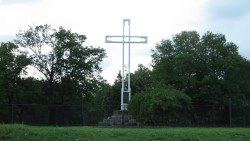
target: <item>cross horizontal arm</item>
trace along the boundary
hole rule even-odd
[[[105,42],[107,43],[147,43],[148,39],[147,41],[147,36],[124,36],[124,42],[123,41],[123,36],[105,36]],[[130,37],[130,41],[129,39]]]

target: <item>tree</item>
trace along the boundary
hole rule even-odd
[[[48,84],[46,93],[49,98],[48,104],[51,105],[55,104],[57,100],[55,98],[55,83],[61,83],[63,79],[67,80],[68,79],[75,82],[76,94],[82,97],[87,97],[95,87],[96,82],[100,79],[99,73],[101,70],[99,64],[105,56],[104,49],[99,48],[95,48],[91,46],[83,46],[87,36],[74,33],[70,30],[67,30],[61,27],[57,30],[52,28],[48,25],[41,25],[39,26],[31,27],[31,25],[27,31],[21,31],[17,36],[16,43],[29,51],[29,54],[32,59],[32,66],[37,70],[43,75],[45,80]],[[53,124],[55,119],[55,109],[52,107],[50,107],[50,123]]]
[[[225,36],[221,34],[214,34],[210,32],[205,33],[202,37],[195,31],[185,31],[173,36],[173,40],[164,40],[159,44],[156,47],[152,54],[153,60],[153,73],[154,79],[162,80],[166,84],[173,85],[177,90],[182,90],[192,98],[194,105],[197,109],[195,114],[198,120],[213,123],[219,122],[220,123],[225,123],[222,118],[225,115],[219,115],[226,112],[227,97],[234,97],[234,99],[240,99],[240,101],[245,101],[244,95],[246,95],[245,91],[242,87],[242,83],[234,83],[237,78],[241,74],[237,74],[237,70],[245,71],[240,68],[238,64],[240,62],[245,62],[243,58],[238,54],[237,47],[233,42],[227,42]],[[247,81],[247,77],[240,80],[240,82]],[[232,89],[232,85],[234,85],[233,87],[238,89]]]
[[[119,102],[119,100],[115,101],[117,99],[111,99],[114,98],[112,94],[111,93],[111,85],[106,82],[107,81],[102,81],[101,83],[100,81],[99,87],[97,87],[96,91],[93,96],[92,99],[93,97],[92,103],[89,104],[89,107],[91,107],[91,111],[88,113],[90,113],[89,118],[91,120],[92,124],[95,124],[99,122],[105,118],[113,114],[113,111],[115,107],[112,106],[113,102]]]
[[[17,101],[18,87],[21,77],[22,72],[25,73],[25,70],[26,66],[30,64],[30,60],[25,54],[21,54],[17,52],[18,46],[13,43],[9,42],[5,43],[0,43],[0,103],[7,104],[10,106],[9,108],[9,112],[11,111],[11,105],[15,103]],[[3,115],[6,115],[7,118],[8,116],[6,114],[4,111]]]
[[[141,64],[140,65],[139,63],[138,68],[132,75],[131,73],[131,87],[133,95],[135,93],[139,93],[152,85],[153,82],[151,77],[151,73],[152,73],[150,69],[146,67]]]
[[[107,102],[109,106],[108,105],[109,112],[107,113],[112,114],[115,110],[119,110],[120,109],[121,101],[120,102],[121,94],[121,88],[122,78],[120,70],[119,72],[116,79],[115,80],[114,84],[111,87],[110,91],[107,96]]]
[[[18,79],[20,79],[22,71],[24,73],[25,73],[25,69],[28,64],[29,66],[30,61],[29,58],[27,58],[25,54],[19,54],[17,53],[17,49],[18,47],[13,43],[10,42],[6,43],[1,43],[0,46],[0,74],[1,80],[0,78],[1,88],[1,93],[6,95],[8,100],[8,103],[11,105],[14,99],[15,88],[17,84]]]

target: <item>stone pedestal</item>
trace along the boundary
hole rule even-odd
[[[119,111],[114,111],[113,115],[110,117],[109,117],[98,123],[99,126],[119,126],[117,127],[122,126],[137,126],[138,124],[137,122],[127,110],[117,110]]]

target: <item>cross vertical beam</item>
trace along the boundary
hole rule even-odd
[[[131,36],[130,29],[130,19],[123,19],[123,31],[122,36],[105,36],[105,42],[108,43],[122,43],[122,79],[121,96],[121,110],[127,110],[127,107],[128,103],[131,99],[131,87],[130,78],[131,80],[130,71],[130,47],[131,43],[147,43],[147,37],[145,36]],[[128,72],[127,77],[125,77],[125,63],[124,59],[125,55],[124,52],[125,48],[125,44],[128,44]],[[128,26],[128,35],[125,35],[125,29],[126,23]],[[128,98],[128,100],[126,101],[124,101],[124,95],[125,93]],[[121,40],[117,40],[113,41],[109,38],[114,38],[118,39],[121,38]],[[125,87],[125,78],[128,78],[127,79],[127,87]],[[134,40],[131,40],[132,39]]]
[[[121,96],[121,110],[124,110],[124,74],[125,73],[124,70],[125,72],[124,68],[125,70],[124,66],[125,68],[124,59],[124,52],[125,42],[124,44],[125,38],[124,39],[125,33],[125,18],[123,21],[123,28],[122,43],[122,81]]]

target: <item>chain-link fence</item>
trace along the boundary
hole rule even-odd
[[[71,125],[88,125],[93,124],[97,122],[95,118],[90,118],[82,106],[83,105],[51,105],[29,104],[15,104],[3,105],[4,104],[0,105],[0,121],[4,122],[5,123],[21,123],[35,125],[47,125],[51,124],[56,125],[66,125],[64,126]]]
[[[116,119],[114,118],[120,116],[114,115],[115,111],[119,111],[121,105],[117,105],[101,110],[100,109],[94,110],[88,110],[82,105],[52,105],[30,104],[0,104],[0,122],[5,123],[21,123],[33,125],[57,125],[62,126],[85,125],[90,125],[94,126],[101,122]],[[248,108],[243,109],[239,110],[231,105],[226,106],[206,105],[194,105],[193,110],[185,114],[185,117],[181,117],[177,115],[171,117],[170,114],[174,114],[172,113],[162,112],[156,111],[144,117],[140,115],[133,115],[132,114],[133,118],[129,116],[134,123],[136,119],[137,125],[162,126],[160,125],[167,126],[233,126],[250,127],[250,109],[248,104]]]

